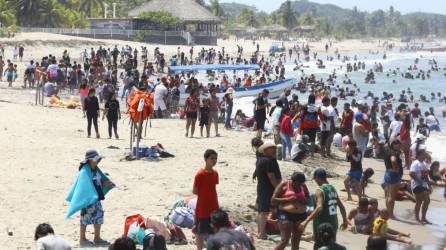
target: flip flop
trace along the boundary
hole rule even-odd
[[[88,240],[85,240],[81,242],[80,241],[79,245],[81,248],[86,247],[93,247],[94,245],[94,243],[93,242]]]

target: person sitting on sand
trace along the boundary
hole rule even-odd
[[[387,249],[387,241],[385,237],[378,235],[372,235],[368,237],[367,243],[366,250],[383,250]]]
[[[108,250],[136,250],[136,246],[135,242],[131,239],[127,237],[123,237],[116,239],[114,243],[109,246]]]
[[[208,250],[235,249],[254,250],[255,248],[253,244],[246,234],[242,232],[232,229],[228,214],[225,211],[218,209],[211,214],[211,225],[215,233],[208,238],[206,248]]]
[[[37,242],[37,250],[70,250],[72,249],[70,245],[62,238],[58,236],[55,235],[53,228],[49,224],[43,223],[38,225],[35,231],[35,236],[34,238]]]
[[[337,243],[336,242],[336,229],[329,223],[324,223],[320,224],[316,231],[314,249],[317,250],[346,250],[346,247],[343,246]]]
[[[310,139],[308,135],[303,135],[299,137],[301,138],[297,138],[296,142],[293,146],[291,150],[291,158],[294,162],[301,163],[307,158],[308,158],[310,151],[308,143],[309,143]]]
[[[352,201],[352,198],[350,189],[351,185],[358,197],[358,202],[362,195],[361,185],[360,184],[362,177],[363,172],[362,167],[362,153],[357,147],[356,141],[350,139],[348,146],[346,158],[350,163],[350,169],[344,181],[344,185],[346,189],[348,197],[347,198],[348,201]]]
[[[291,237],[292,249],[299,249],[299,245],[302,233],[300,230],[300,223],[307,218],[306,210],[309,199],[309,191],[305,184],[306,179],[304,174],[300,172],[294,172],[290,180],[283,182],[277,186],[272,197],[272,206],[278,206],[277,216],[279,223],[281,234],[281,240],[278,245],[274,248],[276,250],[285,249]]]
[[[353,226],[353,231],[358,233],[365,234],[370,234],[371,232],[374,218],[372,213],[369,209],[369,200],[366,198],[361,198],[359,201],[358,206],[357,208],[353,208],[350,212],[348,216],[348,219]]]
[[[379,217],[374,220],[373,227],[373,235],[378,235],[386,238],[386,239],[404,243],[411,244],[412,242],[410,239],[410,234],[403,233],[398,231],[394,230],[388,228],[388,219],[390,218],[390,214],[387,209],[381,209]]]

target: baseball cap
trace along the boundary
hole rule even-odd
[[[314,171],[313,175],[313,179],[317,177],[322,179],[326,179],[327,177],[327,173],[325,169],[323,168],[318,168]]]

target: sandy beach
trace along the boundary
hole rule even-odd
[[[102,231],[103,238],[111,242],[123,234],[124,217],[139,213],[147,217],[162,220],[174,202],[191,194],[194,175],[203,164],[203,152],[210,147],[220,154],[216,168],[220,176],[220,183],[217,188],[220,205],[236,219],[253,226],[254,211],[247,206],[255,204],[256,184],[251,178],[255,165],[255,156],[249,143],[255,133],[222,130],[222,138],[184,138],[185,120],[152,120],[152,125],[142,142],[148,146],[160,143],[176,157],[157,161],[123,161],[129,150],[129,121],[126,115],[117,123],[121,140],[92,139],[86,138],[86,122],[80,110],[34,106],[33,90],[20,88],[25,63],[32,59],[38,59],[51,53],[60,56],[65,49],[71,50],[73,60],[78,58],[83,49],[102,45],[107,47],[129,44],[138,48],[143,45],[148,47],[150,59],[156,46],[168,55],[176,53],[178,46],[150,45],[133,42],[89,39],[39,33],[19,34],[13,39],[0,39],[5,48],[6,59],[11,58],[12,44],[25,43],[25,60],[19,64],[19,76],[13,89],[9,89],[6,82],[0,82],[0,159],[1,165],[0,188],[0,249],[35,249],[34,230],[39,223],[50,223],[58,235],[63,236],[73,247],[78,248],[79,232],[79,214],[68,220],[63,220],[68,207],[65,197],[78,172],[78,167],[87,149],[95,148],[105,157],[100,166],[118,186],[108,194],[104,202],[105,220]],[[320,166],[325,167],[338,176],[328,179],[345,198],[346,194],[339,191],[343,186],[343,178],[348,170],[348,163],[344,161],[344,153],[337,151],[335,160],[323,159],[318,155],[302,164],[291,162],[280,162],[282,175],[287,178],[296,170],[306,171],[310,191],[315,192],[316,184],[310,180],[311,169]],[[446,225],[425,226],[417,225],[412,211],[414,204],[409,201],[396,203],[396,214],[405,221],[390,221],[390,227],[411,234],[415,246],[436,245],[439,236],[432,233],[444,229]],[[384,163],[373,159],[364,159],[364,168],[371,167],[376,171],[366,192],[369,196],[379,199],[380,208],[385,207],[383,191],[379,185],[384,173]],[[350,40],[333,44],[342,52],[361,52],[382,50],[376,42],[364,43],[358,40]],[[338,233],[338,242],[350,249],[365,249],[367,236],[346,231]],[[244,45],[246,56],[255,50],[252,41],[219,41],[219,47],[225,47],[228,52],[234,54],[238,43]],[[444,211],[446,204],[438,191],[431,196],[430,211]],[[272,249],[274,241],[256,241],[256,249]],[[323,51],[324,41],[310,44],[315,51]],[[260,40],[261,51],[266,51],[272,40]],[[107,131],[106,122],[101,120],[98,128],[104,137]],[[168,249],[194,249],[195,245],[183,246],[168,245]],[[313,249],[313,243],[302,242],[301,249]],[[356,205],[345,203],[348,211]],[[88,238],[92,238],[92,228],[88,228]],[[191,240],[191,230],[185,230],[187,236]],[[310,224],[306,231],[313,230]],[[14,234],[10,237],[8,229]],[[402,247],[396,249],[412,249]],[[441,223],[431,219],[436,224]]]

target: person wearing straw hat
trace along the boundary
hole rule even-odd
[[[98,166],[103,157],[95,150],[88,150],[85,155],[85,159],[80,162],[79,170],[79,174],[67,196],[66,199],[70,204],[65,218],[68,219],[77,212],[81,210],[80,225],[80,243],[81,247],[86,246],[101,245],[108,243],[100,238],[100,230],[104,220],[104,211],[102,207],[101,200],[105,200],[105,196],[115,185],[103,173]],[[87,225],[94,225],[94,242],[87,241],[86,232]]]
[[[230,88],[227,89],[223,99],[226,104],[226,112],[225,127],[226,129],[230,129],[232,128],[231,123],[231,118],[233,106],[233,97],[234,89],[230,87]]]
[[[255,176],[257,179],[257,197],[256,202],[258,214],[257,216],[258,234],[259,239],[266,239],[266,227],[267,217],[271,209],[271,199],[275,189],[277,185],[279,185],[282,179],[281,172],[278,163],[276,159],[276,150],[277,148],[274,142],[266,142],[258,148],[259,156],[257,159],[256,164]]]

